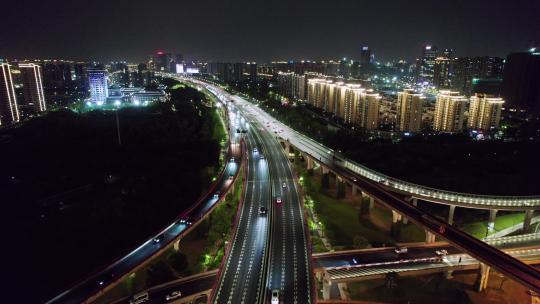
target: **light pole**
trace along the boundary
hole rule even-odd
[[[117,134],[118,140],[118,144],[121,145],[122,145],[120,129],[120,123],[119,121],[118,108],[115,112],[116,120]]]

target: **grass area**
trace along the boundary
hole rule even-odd
[[[461,228],[462,230],[479,239],[483,238],[498,231],[502,230],[523,222],[525,214],[523,213],[514,213],[512,214],[508,214],[497,216],[495,220],[494,230],[488,232],[487,227],[487,221],[480,221],[463,225]]]

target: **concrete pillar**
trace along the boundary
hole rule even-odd
[[[323,290],[322,292],[323,296],[323,300],[329,300],[331,297],[331,292],[332,282],[329,278],[329,276],[325,274],[322,285],[323,285]]]
[[[372,209],[374,206],[375,201],[373,197],[370,196],[369,199],[369,209]]]
[[[488,223],[488,227],[494,227],[495,219],[496,219],[496,215],[498,210],[492,209],[490,210],[489,211],[489,216]]]
[[[426,242],[426,244],[430,244],[435,242],[435,234],[434,234],[431,232],[427,230],[425,230],[426,236],[425,244]]]
[[[339,185],[342,181],[342,178],[340,176],[336,175],[335,176],[335,188],[338,189]]]
[[[479,292],[480,292],[487,288],[488,284],[489,274],[490,270],[490,266],[487,265],[483,263],[480,263],[480,265],[478,275],[475,284],[475,289]]]
[[[321,164],[321,168],[322,174],[327,174],[329,173],[329,169],[326,167],[322,165]]]
[[[356,196],[358,192],[358,187],[354,186],[356,185],[351,185],[352,187],[352,196]]]
[[[179,239],[175,241],[173,247],[176,252],[178,252],[180,249],[180,241]]]
[[[344,301],[351,301],[350,296],[348,292],[348,288],[347,283],[338,283],[338,288],[340,296],[340,299]]]
[[[525,215],[523,225],[523,232],[527,233],[528,232],[530,231],[532,218],[534,213],[534,210],[527,210],[525,213]]]
[[[401,220],[401,214],[397,213],[396,211],[392,210],[392,223],[396,223]]]
[[[408,224],[408,218],[404,216],[402,216],[402,222],[404,225]]]
[[[417,202],[418,204],[417,198],[413,197],[412,200],[412,205],[416,207],[417,207]]]
[[[453,277],[453,270],[449,270],[447,271],[446,271],[445,275],[446,279],[452,279]]]
[[[304,157],[306,158],[307,164],[307,169],[310,170],[314,168],[314,162],[312,158],[308,156]]]
[[[448,218],[447,221],[449,225],[453,225],[453,220],[456,207],[456,205],[450,205],[449,208]]]

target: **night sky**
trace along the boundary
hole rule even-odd
[[[394,0],[349,0],[299,0],[293,1],[253,0],[142,1],[98,0],[81,1],[35,0],[10,0],[2,4],[2,16],[0,20],[0,58],[27,58],[93,60],[118,60],[141,61],[157,49],[183,53],[187,59],[234,61],[267,61],[279,59],[328,59],[345,57],[358,58],[361,46],[370,45],[379,60],[407,59],[411,60],[419,55],[421,46],[428,42],[443,48],[455,48],[457,56],[491,55],[506,56],[509,52],[527,50],[533,43],[540,44],[540,0]]]

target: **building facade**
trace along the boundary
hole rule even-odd
[[[14,123],[19,122],[20,117],[16,95],[14,87],[13,78],[11,72],[11,66],[7,63],[0,63],[0,125],[6,125]]]
[[[407,89],[402,92],[398,92],[397,107],[397,118],[399,130],[405,132],[420,132],[422,125],[422,117],[423,109],[425,98],[422,94],[418,93],[411,89]]]
[[[514,109],[521,111],[526,111],[534,115],[540,115],[540,51],[533,48],[528,52],[510,54],[507,58],[504,71],[503,85],[502,94],[507,102],[507,108]]]
[[[465,96],[461,95],[457,92],[447,91],[441,91],[437,96],[434,114],[434,119],[433,124],[434,130],[442,132],[459,132],[463,129],[463,125],[465,120],[465,111],[468,100]]]
[[[504,104],[504,100],[502,98],[490,96],[485,94],[476,94],[470,98],[470,102],[468,122],[468,127],[472,129],[486,130],[490,130],[493,128],[498,128],[500,122],[502,105]]]
[[[107,71],[100,69],[88,69],[88,77],[90,89],[90,98],[92,102],[99,104],[103,104],[106,100],[108,96],[108,88]]]
[[[24,104],[27,106],[32,107],[35,113],[43,112],[46,111],[46,104],[44,92],[43,87],[42,75],[42,71],[41,66],[33,63],[20,63],[19,68],[21,72],[21,78],[23,86],[23,90]]]

